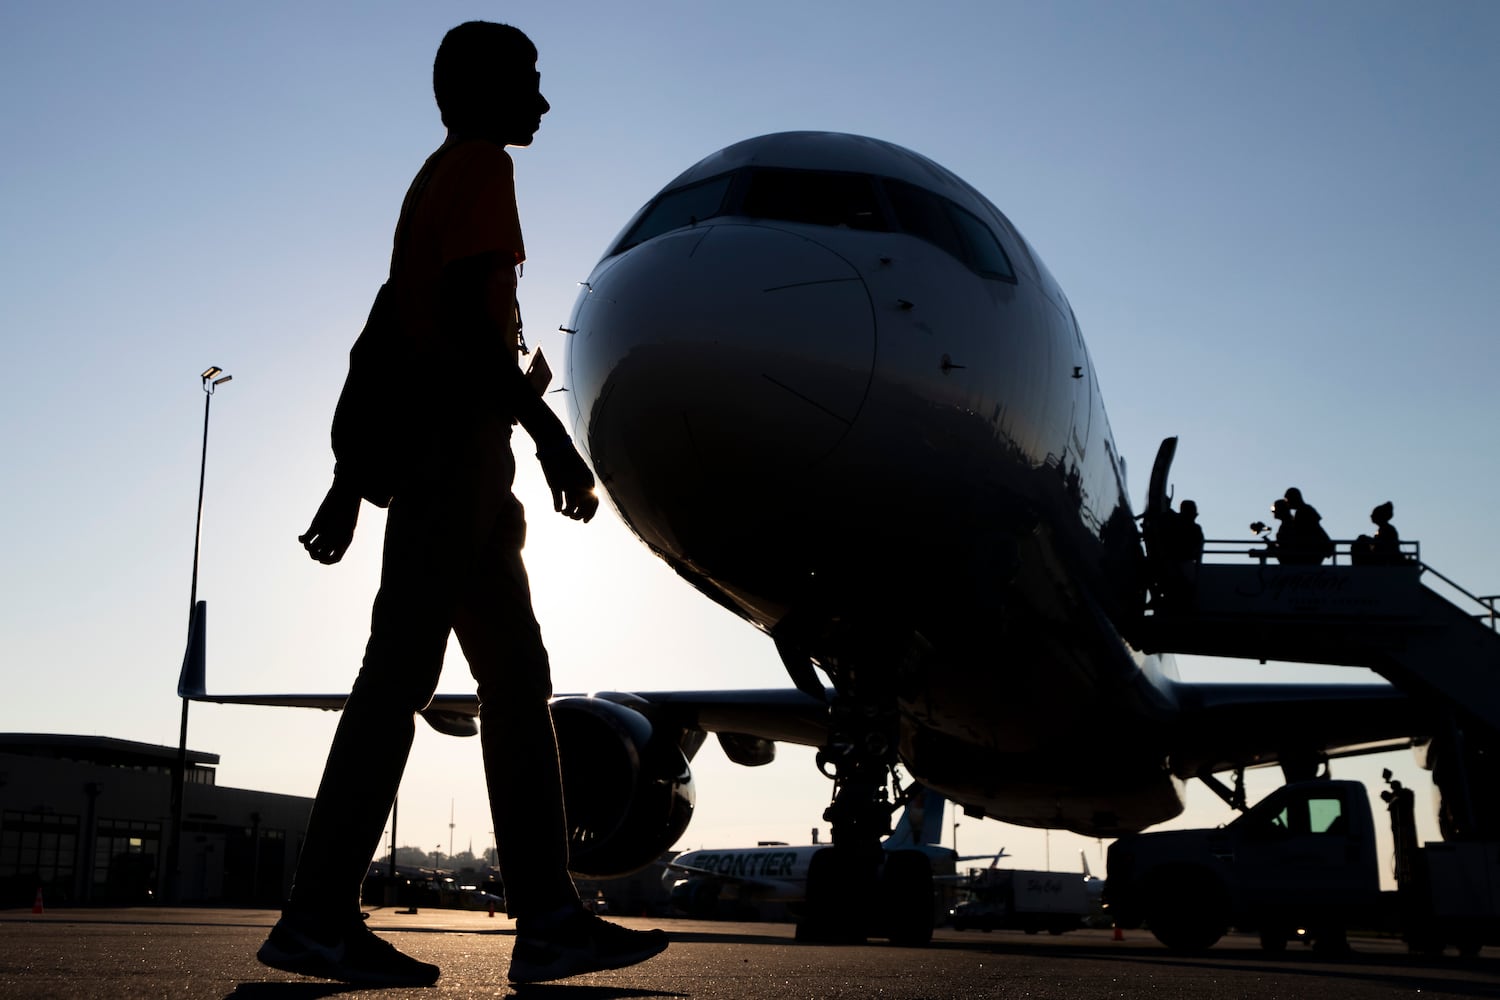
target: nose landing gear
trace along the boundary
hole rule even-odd
[[[805,913],[797,928],[797,941],[845,944],[863,943],[868,937],[885,937],[897,945],[921,946],[932,940],[934,904],[932,870],[929,858],[918,850],[884,851],[881,840],[891,832],[891,815],[903,798],[895,772],[898,728],[895,698],[860,698],[840,692],[831,709],[830,741],[818,754],[819,769],[834,779],[834,797],[823,817],[830,825],[834,845],[815,854],[809,870]],[[907,794],[921,793],[915,785]]]

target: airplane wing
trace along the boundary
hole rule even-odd
[[[820,747],[826,735],[826,705],[800,691],[793,688],[688,692],[632,692],[627,704],[649,704],[653,717],[685,730],[719,734],[732,758],[742,745],[781,742]],[[195,701],[221,704],[311,708],[334,711],[342,710],[348,694],[216,694],[179,688],[179,696]],[[420,714],[434,728],[448,735],[474,735],[479,706],[476,694],[438,694]],[[582,694],[563,694],[554,700],[586,696]],[[619,700],[606,693],[594,697]]]
[[[1424,737],[1391,737],[1391,733],[1412,732],[1413,707],[1407,698],[1389,685],[1341,684],[1183,684],[1182,715],[1169,742],[1171,771],[1182,778],[1311,757],[1344,757],[1409,748],[1425,742]],[[826,706],[795,688],[677,692],[633,692],[633,696],[652,707],[654,715],[685,730],[720,734],[728,752],[743,741],[821,746],[826,736]],[[348,694],[216,694],[179,688],[179,696],[200,702],[341,710]],[[479,702],[474,694],[438,694],[421,714],[432,727],[449,735],[472,735]]]
[[[1172,772],[1182,778],[1298,759],[1349,756],[1405,748],[1425,743],[1425,736],[1392,738],[1391,734],[1418,732],[1415,707],[1407,696],[1389,684],[1177,683],[1179,713],[1167,739]],[[827,702],[795,688],[770,689],[604,693],[595,696],[648,708],[652,715],[684,730],[718,734],[727,755],[747,765],[770,761],[774,742],[820,747],[826,740]],[[200,601],[178,685],[178,696],[201,702],[341,710],[348,694],[209,694],[206,689],[203,637],[206,624],[206,605]],[[475,735],[478,700],[475,694],[438,694],[421,715],[437,731],[456,736]]]
[[[1169,738],[1171,770],[1180,778],[1288,761],[1359,755],[1413,747],[1425,742],[1425,735],[1392,737],[1393,733],[1420,734],[1424,724],[1412,700],[1389,684],[1313,684],[1179,683],[1178,688],[1180,715]]]
[[[309,708],[333,711],[342,710],[348,694],[210,694],[200,691],[185,691],[179,687],[178,696],[194,701],[221,704],[230,704]],[[467,714],[477,714],[477,702],[473,696],[439,696],[457,698],[461,702],[458,711],[462,712],[463,702],[475,703]]]
[[[654,692],[634,692],[626,698],[639,698],[651,706],[653,716],[670,721],[686,729],[723,734],[734,734],[761,741],[782,742],[815,747],[822,746],[827,740],[827,703],[795,688]],[[609,692],[595,696],[610,698]]]
[[[1172,773],[1184,778],[1283,762],[1358,755],[1419,746],[1428,739],[1417,709],[1410,698],[1390,684],[1176,683],[1178,712],[1165,737]],[[688,731],[717,734],[724,751],[735,762],[750,765],[769,763],[778,742],[817,747],[827,742],[827,701],[796,688],[768,689],[605,693],[589,695],[647,710],[655,720]],[[178,685],[179,697],[202,702],[341,710],[348,694],[211,694],[206,691],[204,644],[207,605],[199,601]],[[421,714],[434,729],[448,735],[465,736],[477,734],[478,700],[476,694],[438,694]],[[556,702],[584,695],[560,695]],[[1393,732],[1419,735],[1393,737]]]
[[[772,755],[771,744],[782,742],[819,747],[826,742],[827,702],[795,688],[770,689],[576,694],[555,696],[554,702],[579,697],[598,697],[649,710],[653,717],[684,730],[716,733],[730,758],[747,765],[769,762]],[[180,698],[207,703],[342,710],[349,695],[344,694],[211,694],[206,691],[206,602],[197,602],[177,690]],[[477,694],[437,694],[421,715],[435,729],[450,736],[476,735],[479,706]]]

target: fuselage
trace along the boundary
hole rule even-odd
[[[1180,791],[1147,733],[1176,708],[1168,664],[1136,653],[1122,637],[1142,609],[1145,581],[1141,544],[1092,365],[1069,302],[1032,248],[992,204],[957,176],[920,155],[879,140],[833,133],[786,133],[747,140],[707,157],[673,181],[631,220],[590,275],[571,318],[567,377],[576,433],[617,511],[642,541],[702,592],[823,667],[837,683],[876,670],[900,696],[902,758],[917,777],[965,806],[1010,821],[1104,834],[1148,826],[1180,811]]]
[[[799,902],[806,898],[807,877],[813,855],[823,847],[810,845],[799,846],[767,845],[755,848],[708,849],[685,852],[674,859],[673,865],[664,872],[663,881],[681,908],[691,911],[700,883],[708,882],[715,885],[714,898],[731,897],[745,901],[784,902]],[[728,893],[719,887],[733,887]]]
[[[713,899],[732,898],[747,902],[801,902],[806,899],[808,877],[813,857],[828,845],[804,845],[766,844],[753,848],[701,849],[679,854],[663,874],[663,881],[683,909],[692,909],[691,904],[701,898],[699,884],[710,883],[715,886]],[[936,873],[952,875],[958,860],[955,851],[933,843],[905,848],[919,851],[928,857]]]

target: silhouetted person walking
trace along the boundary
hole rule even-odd
[[[261,962],[283,970],[370,985],[427,985],[438,979],[439,968],[404,955],[363,927],[359,889],[395,798],[414,734],[414,718],[435,692],[450,630],[456,633],[478,687],[483,758],[509,911],[518,923],[508,977],[517,982],[542,981],[642,961],[667,947],[664,932],[625,930],[584,911],[567,869],[567,839],[556,742],[549,708],[550,670],[521,557],[525,534],[523,510],[511,492],[515,468],[509,442],[513,420],[532,437],[558,512],[585,522],[598,510],[592,473],[518,367],[517,268],[525,258],[507,146],[528,146],[549,106],[540,91],[535,48],[522,31],[506,25],[469,21],[445,35],[433,66],[434,93],[449,135],[411,184],[396,228],[390,274],[355,351],[335,422],[335,479],[301,542],[315,560],[337,563],[351,543],[361,497],[389,507],[382,572],[364,662],[342,714],[315,802],[289,903],[259,954]],[[492,373],[500,384],[490,396],[450,390],[453,371]]]

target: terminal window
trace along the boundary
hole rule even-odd
[[[41,887],[50,898],[63,901],[72,895],[78,839],[79,820],[77,816],[11,811],[0,813],[0,885],[7,886],[6,895],[14,897],[18,891],[24,899],[6,901],[18,905],[29,904],[36,887]]]
[[[116,819],[100,819],[97,826],[92,876],[94,901],[141,902],[151,899],[161,841],[161,826],[159,822]]]

